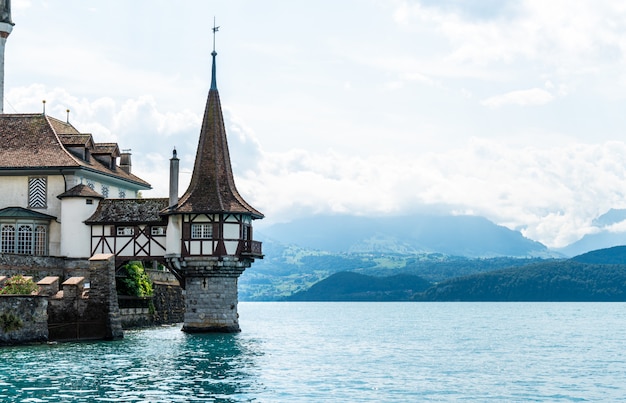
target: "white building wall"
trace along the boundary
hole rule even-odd
[[[168,218],[168,224],[166,232],[166,255],[173,256],[180,256],[181,254],[182,225],[181,215],[170,215]]]
[[[65,181],[62,175],[25,175],[23,176],[3,176],[0,182],[0,208],[11,207],[20,207],[28,209],[28,178],[32,176],[42,176],[46,177],[46,208],[36,208],[32,210],[56,217],[60,222],[61,214],[61,202],[56,196],[66,191]],[[49,255],[59,256],[61,248],[61,225],[53,220],[50,224],[48,238]]]
[[[70,257],[91,257],[91,228],[83,222],[94,213],[99,203],[99,199],[89,199],[82,197],[70,197],[62,199],[61,232],[61,236],[62,242],[60,255]],[[93,204],[87,204],[87,200],[91,200]]]

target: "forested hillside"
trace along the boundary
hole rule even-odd
[[[539,263],[527,266],[473,275],[444,281],[413,297],[417,301],[626,301],[626,265],[589,264],[568,260],[568,261]]]

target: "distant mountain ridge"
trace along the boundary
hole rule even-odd
[[[264,235],[278,241],[316,250],[338,253],[394,253],[403,254],[436,252],[450,255],[472,257],[491,257],[500,256],[523,257],[554,257],[545,245],[524,237],[521,233],[493,223],[483,217],[462,215],[452,216],[417,215],[380,217],[362,217],[343,215],[325,215],[302,218],[289,223],[276,224],[261,231]]]
[[[351,272],[336,273],[306,289],[284,299],[291,301],[554,301],[626,301],[626,246],[590,252],[567,260],[549,260],[531,263],[527,265],[478,273],[452,278],[436,283],[431,283],[423,278],[413,275],[399,275],[382,277],[368,276]]]
[[[408,300],[414,293],[425,291],[432,284],[418,276],[403,274],[384,277],[376,277],[350,272],[338,272],[315,284],[307,290],[298,292],[284,299],[288,301],[393,301]]]
[[[611,227],[626,221],[626,209],[610,209],[610,210],[596,218],[592,222],[595,232],[584,236],[579,240],[562,248],[555,250],[567,256],[574,256],[582,254],[589,251],[597,250],[622,245],[626,245],[626,232],[617,230]]]

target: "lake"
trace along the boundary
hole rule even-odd
[[[10,402],[383,402],[463,401],[492,402],[508,401],[533,402],[626,401],[626,303],[385,303],[241,302],[239,306],[241,334],[189,335],[180,331],[180,326],[127,331],[124,340],[111,342],[64,343],[51,345],[0,348],[0,400]]]

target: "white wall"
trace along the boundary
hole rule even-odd
[[[83,222],[93,214],[99,203],[99,199],[87,199],[83,197],[70,197],[62,199],[61,232],[61,239],[63,240],[60,252],[61,256],[74,257],[91,257],[91,228]],[[87,200],[92,200],[93,204],[87,204]]]

